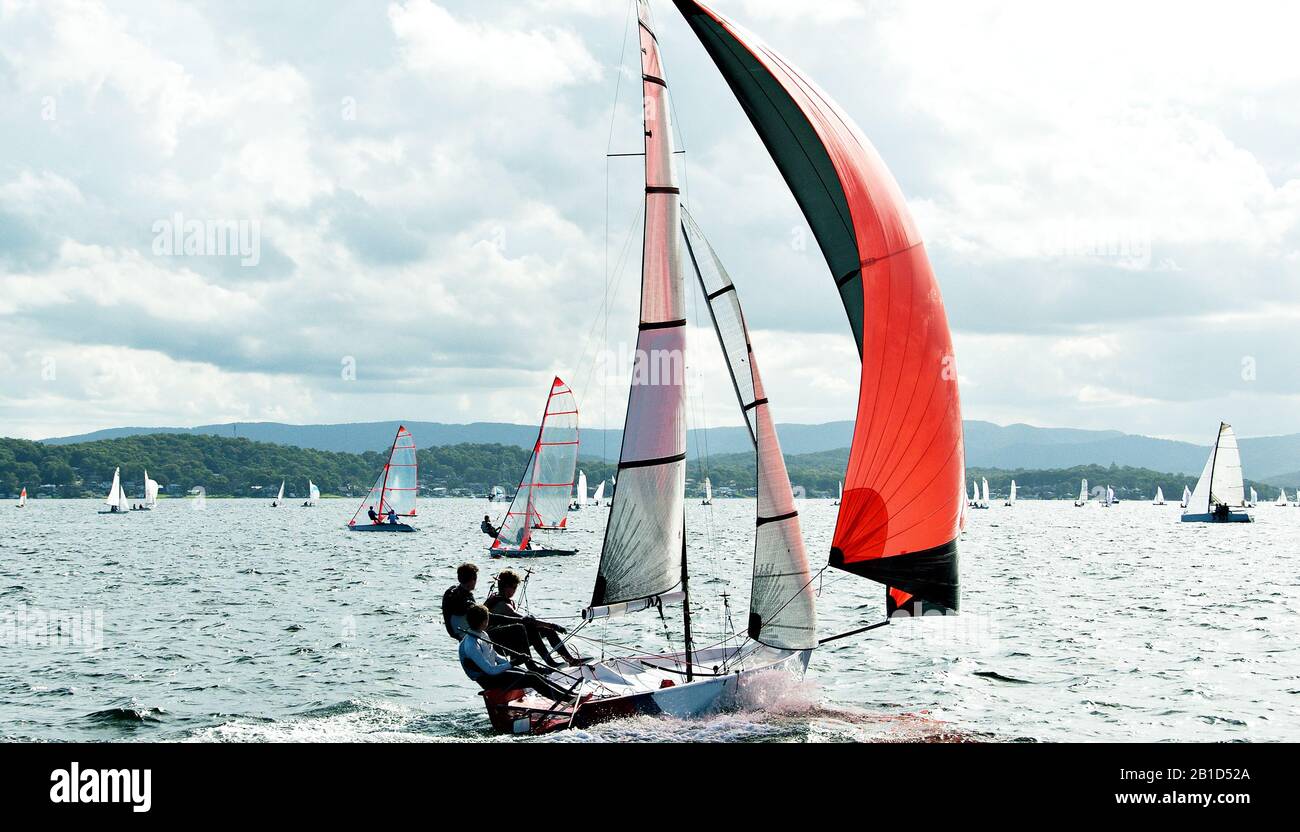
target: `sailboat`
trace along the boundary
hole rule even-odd
[[[1247,507],[1252,508],[1257,507],[1258,501],[1258,495],[1256,489],[1253,487],[1251,487],[1250,492],[1250,498],[1247,504]]]
[[[416,444],[411,433],[403,426],[399,426],[385,465],[374,485],[348,524],[349,530],[360,532],[414,532],[415,528],[403,522],[391,522],[388,517],[415,517],[418,489],[418,465]]]
[[[489,502],[505,501],[506,497],[504,489],[500,486],[493,486],[488,493],[488,498]]]
[[[303,507],[314,507],[318,505],[320,498],[320,490],[309,478],[308,495],[307,500],[303,503]]]
[[[121,514],[129,511],[128,502],[120,481],[120,468],[116,468],[109,493],[105,500],[106,509],[99,510],[98,514]]]
[[[588,484],[585,472],[579,470],[578,480],[574,497],[569,506],[569,511],[580,510],[587,505]]]
[[[27,501],[27,491],[24,486],[21,490],[18,501],[16,505],[17,508],[25,508]]]
[[[989,485],[986,478],[982,478],[982,493],[978,503],[977,508],[984,509],[990,508],[990,500]]]
[[[813,229],[839,288],[862,361],[857,418],[828,566],[886,585],[886,620],[817,641],[814,596],[791,490],[770,414],[748,347],[735,289],[687,216],[681,216],[687,249],[705,294],[756,449],[759,488],[752,590],[747,630],[702,649],[692,639],[685,520],[686,427],[684,382],[647,384],[644,358],[652,349],[685,356],[685,301],[676,234],[680,207],[675,177],[666,84],[647,0],[637,0],[645,135],[645,215],[640,326],[618,470],[619,477],[585,623],[682,604],[682,648],[615,658],[558,672],[574,680],[574,701],[558,704],[521,691],[487,691],[483,695],[496,730],[535,734],[641,712],[689,717],[717,709],[771,671],[803,673],[817,644],[862,633],[914,611],[955,611],[958,605],[957,541],[964,487],[964,457],[956,373],[947,371],[953,352],[946,316],[927,256],[895,182],[874,151],[841,110],[766,46],[696,1],[677,0],[677,6],[721,71],[775,160]]]
[[[271,507],[279,507],[283,506],[285,483],[283,479],[281,485],[279,488],[278,494],[271,504]]]
[[[1017,486],[1014,480],[1011,480],[1009,495],[1004,504],[1005,507],[1011,507],[1015,505],[1017,493]]]
[[[1185,484],[1182,498],[1180,502],[1180,507],[1185,508],[1187,507],[1191,498],[1191,492],[1188,486]]]
[[[1086,505],[1089,499],[1088,488],[1088,482],[1086,478],[1081,480],[1081,485],[1079,494],[1074,504],[1077,507],[1087,506]]]
[[[598,485],[593,495],[592,503],[597,507],[603,506],[604,498],[605,480],[603,479]]]
[[[1285,507],[1289,505],[1286,492],[1284,488],[1282,488],[1277,499],[1274,504],[1276,507]]]
[[[555,377],[550,387],[537,438],[514,497],[500,526],[489,552],[494,557],[533,557],[577,554],[575,549],[532,548],[532,531],[540,529],[563,529],[567,522],[565,508],[573,488],[578,448],[578,415],[576,399],[571,390],[559,377]]]
[[[708,506],[712,505],[712,491],[710,478],[706,477],[704,481],[704,489],[705,495],[700,505]]]
[[[833,506],[838,506],[842,503],[843,497],[843,481],[841,480],[838,484],[838,494],[837,498],[833,501]]]
[[[1165,499],[1162,489],[1159,485],[1152,505],[1159,506],[1167,505]]]
[[[1103,496],[1102,507],[1106,508],[1111,506],[1116,502],[1113,489],[1108,485]]]
[[[1239,450],[1235,433],[1229,424],[1221,422],[1217,438],[1205,466],[1181,518],[1182,522],[1252,522],[1250,515],[1245,511],[1244,484]]]
[[[138,504],[131,504],[130,511],[151,511],[156,508],[159,491],[159,484],[154,480],[150,478],[146,470],[144,474],[143,492],[144,498],[142,503]]]

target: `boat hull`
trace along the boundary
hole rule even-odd
[[[348,527],[350,531],[359,532],[416,532],[415,528],[403,523],[392,524],[387,522],[381,524],[356,524]]]
[[[665,715],[680,719],[696,718],[735,706],[747,686],[756,683],[760,675],[780,672],[803,676],[812,651],[781,651],[751,647],[752,661],[746,658],[747,666],[732,672],[714,675],[711,667],[727,653],[734,659],[740,652],[732,647],[692,653],[702,675],[687,682],[682,671],[682,655],[674,654],[617,660],[568,671],[582,674],[583,683],[579,693],[585,689],[594,691],[590,698],[584,697],[576,707],[558,705],[521,690],[482,692],[492,729],[498,733],[539,735],[572,728],[584,728],[626,717]],[[620,667],[638,665],[641,674],[650,678],[637,680],[640,686],[657,681],[660,687],[620,692],[618,687],[607,688],[600,680],[621,676]],[[605,688],[605,696],[594,693]]]
[[[1243,512],[1233,512],[1225,517],[1217,516],[1211,513],[1189,514],[1183,514],[1180,521],[1184,522],[1223,523],[1247,523],[1254,522],[1251,516]]]
[[[577,554],[577,550],[544,548],[538,549],[522,549],[489,548],[489,554],[495,558],[505,557],[510,558],[532,558],[566,556],[573,556]]]

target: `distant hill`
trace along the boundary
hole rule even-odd
[[[1117,465],[1196,476],[1203,468],[1209,448],[1195,444],[1110,431],[1036,427],[1022,424],[1003,426],[981,421],[967,421],[964,425],[968,466],[1004,469],[1067,469],[1083,465]],[[294,425],[264,422],[205,425],[193,428],[115,428],[82,435],[43,440],[52,445],[147,434],[170,433],[235,437],[326,451],[356,453],[379,450],[390,444],[398,422],[380,422],[327,425]],[[531,447],[536,438],[537,426],[487,422],[465,424],[406,422],[422,449],[467,443]],[[1300,434],[1240,440],[1246,474],[1256,479],[1270,481],[1300,469]],[[781,424],[779,429],[783,450],[788,454],[816,453],[847,448],[851,441],[852,422],[842,421],[822,424]],[[705,449],[710,456],[749,452],[750,442],[744,427],[721,427],[689,432],[688,445],[692,457]],[[621,445],[621,431],[588,429],[581,432],[583,455],[614,461]]]

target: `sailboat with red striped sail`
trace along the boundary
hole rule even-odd
[[[695,716],[725,706],[765,673],[804,672],[817,645],[879,627],[900,615],[958,609],[957,543],[965,494],[961,417],[951,339],[936,279],[896,182],[861,132],[829,98],[763,42],[696,1],[674,0],[741,104],[814,231],[840,294],[862,362],[857,420],[828,566],[884,584],[887,619],[818,640],[811,571],[766,395],[759,378],[735,287],[693,220],[680,209],[665,76],[647,0],[637,0],[643,91],[645,191],[641,310],[637,347],[614,496],[590,603],[571,639],[591,622],[681,605],[681,649],[608,657],[612,643],[601,643],[606,659],[557,672],[572,682],[571,700],[556,703],[524,690],[483,692],[494,729],[516,733],[540,733],[637,713]],[[685,356],[684,270],[679,240],[702,287],[759,463],[753,576],[747,628],[715,644],[699,647],[692,636],[684,504],[686,444],[685,380],[650,380],[651,355]]]
[[[413,435],[403,426],[399,426],[385,464],[374,485],[348,524],[349,530],[360,532],[415,532],[415,528],[399,518],[415,518],[418,492],[418,471],[417,450]]]
[[[576,549],[563,549],[533,546],[532,539],[534,530],[563,529],[567,526],[569,499],[573,489],[579,445],[577,402],[569,386],[556,376],[551,383],[536,440],[515,495],[501,523],[489,552],[493,557],[538,557],[576,554]]]

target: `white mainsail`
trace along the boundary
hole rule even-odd
[[[1113,488],[1108,485],[1106,491],[1105,505],[1108,506],[1112,505],[1116,502],[1114,494]]]
[[[575,496],[574,505],[578,508],[584,508],[588,503],[588,483],[585,471],[580,471],[577,482]]]
[[[151,509],[156,507],[160,488],[158,482],[150,478],[146,470],[144,474],[144,507]]]
[[[1258,495],[1256,489],[1252,486],[1250,490],[1250,494],[1249,507],[1255,507],[1258,502]]]
[[[1193,490],[1186,510],[1187,514],[1211,514],[1219,505],[1231,508],[1244,508],[1245,498],[1240,455],[1236,438],[1231,426],[1226,423],[1221,423],[1218,436],[1196,486]]]
[[[648,604],[682,586],[685,544],[686,406],[685,369],[686,350],[685,297],[680,240],[680,196],[674,169],[673,134],[665,76],[647,2],[638,2],[644,145],[644,209],[639,329],[618,467],[618,476],[588,614],[613,612],[612,606],[640,602]],[[651,361],[650,356],[664,356],[667,360]]]
[[[1186,508],[1191,498],[1191,492],[1187,485],[1185,485],[1183,495],[1180,504],[1181,507]]]
[[[306,505],[315,507],[320,499],[320,492],[318,487],[309,478],[309,493]]]
[[[838,495],[833,505],[837,506],[841,504],[843,497],[843,482],[841,479],[838,483]]]
[[[982,478],[982,494],[980,502],[980,506],[983,508],[988,508],[990,504],[989,484],[986,478]]]
[[[814,591],[800,523],[786,467],[735,286],[715,252],[686,209],[682,210],[685,245],[707,303],[737,396],[738,404],[754,441],[757,470],[757,502],[755,544],[748,633],[749,637],[770,647],[795,650],[816,648]],[[705,477],[705,503],[712,503],[711,481]]]
[[[27,492],[25,487],[23,487],[19,496],[17,504],[17,508],[24,508],[26,504],[27,500]]]
[[[1088,482],[1086,478],[1081,480],[1081,485],[1079,495],[1075,503],[1076,506],[1084,506],[1088,501]]]
[[[105,500],[105,504],[108,506],[110,511],[123,512],[129,510],[127,499],[120,480],[120,468],[116,468],[114,474],[110,490]]]
[[[1166,503],[1161,486],[1158,486],[1153,505],[1162,506],[1166,504]]]
[[[1276,506],[1288,506],[1288,501],[1286,492],[1284,488],[1282,488],[1277,499],[1274,504]]]
[[[283,479],[281,485],[279,488],[278,495],[272,503],[272,507],[278,507],[282,505],[284,496],[285,482]]]
[[[593,495],[593,502],[598,508],[602,503],[604,499],[605,482],[606,482],[603,478],[598,485]]]
[[[1017,483],[1012,479],[1010,486],[1009,495],[1004,504],[1006,506],[1014,506],[1017,496]]]

